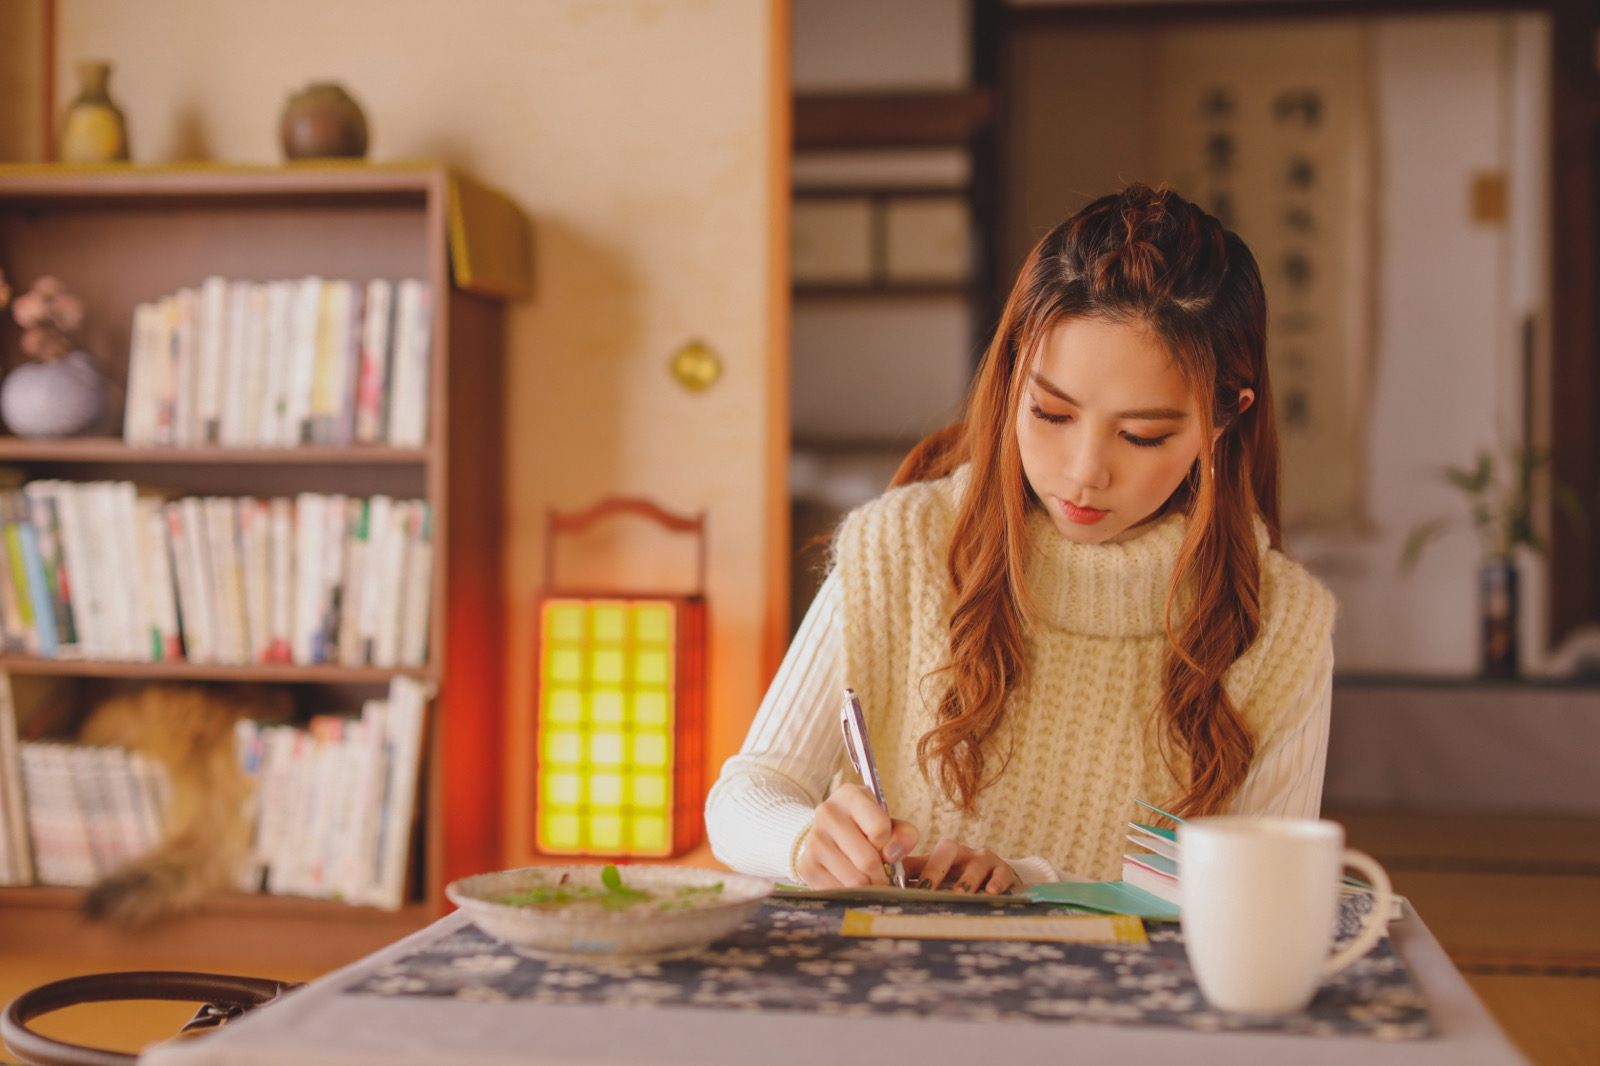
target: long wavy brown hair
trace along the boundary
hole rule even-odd
[[[902,463],[894,484],[939,478],[970,461],[972,482],[954,524],[946,562],[955,597],[949,631],[948,685],[938,707],[938,724],[919,740],[919,764],[958,809],[972,813],[981,792],[1003,772],[1006,758],[991,750],[1011,693],[1029,684],[1024,636],[1034,617],[1025,577],[1029,546],[1026,520],[1029,509],[1040,506],[1023,474],[1014,421],[1038,345],[1062,321],[1083,316],[1146,325],[1159,338],[1196,396],[1205,444],[1191,474],[1164,507],[1188,514],[1187,529],[1166,599],[1168,642],[1160,725],[1187,762],[1187,779],[1172,811],[1183,817],[1220,811],[1240,786],[1255,753],[1255,740],[1222,685],[1224,674],[1255,640],[1260,628],[1260,580],[1253,519],[1263,518],[1273,547],[1280,546],[1278,443],[1265,353],[1266,305],[1256,260],[1245,244],[1210,215],[1171,191],[1137,184],[1094,202],[1044,236],[1025,261],[966,401],[964,418],[923,440]],[[1255,401],[1240,414],[1241,389],[1254,389]]]

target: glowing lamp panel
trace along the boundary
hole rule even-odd
[[[672,853],[674,682],[676,615],[672,601],[583,599],[551,599],[543,604],[536,821],[539,850],[554,854],[665,856]]]

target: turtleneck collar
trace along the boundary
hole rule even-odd
[[[1045,511],[1034,505],[1028,514],[1028,530],[1033,548],[1027,571],[1038,617],[1043,624],[1082,635],[1108,638],[1165,635],[1167,593],[1187,528],[1187,517],[1180,513],[1168,514],[1126,533],[1112,543],[1079,544],[1062,537]],[[949,476],[954,503],[963,499],[972,478],[970,464],[963,464]],[[1253,524],[1259,557],[1266,555],[1269,539],[1264,522],[1258,517]],[[1176,607],[1181,611],[1184,602],[1181,597]]]
[[[1032,508],[1027,525],[1033,547],[1028,569],[1030,586],[1041,622],[1082,635],[1111,638],[1152,636],[1165,633],[1166,598],[1188,522],[1182,514],[1169,514],[1145,525],[1136,534],[1110,543],[1081,545],[1062,536],[1042,508]]]

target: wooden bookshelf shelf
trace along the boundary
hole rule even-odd
[[[425,446],[309,446],[293,448],[128,447],[115,423],[100,437],[40,441],[0,435],[0,463],[25,479],[125,480],[175,495],[269,498],[311,492],[426,500],[431,505],[433,560],[427,667],[411,669],[325,665],[237,665],[64,660],[0,655],[0,672],[37,678],[243,682],[293,685],[301,715],[347,709],[350,694],[405,675],[433,681],[437,693],[428,715],[405,907],[395,912],[295,897],[228,895],[148,931],[119,929],[84,921],[77,890],[36,887],[0,888],[0,941],[17,949],[111,959],[157,945],[166,954],[224,952],[234,961],[334,967],[377,949],[445,912],[448,880],[500,866],[503,740],[503,467],[505,302],[530,290],[531,236],[522,211],[503,195],[441,165],[338,163],[285,167],[0,165],[0,268],[14,286],[53,274],[86,303],[86,320],[78,341],[125,388],[134,308],[214,277],[259,281],[313,276],[358,282],[417,278],[433,293]],[[102,685],[63,685],[62,690],[91,693]]]
[[[341,464],[358,465],[420,465],[430,460],[430,450],[420,448],[307,446],[291,448],[228,448],[130,447],[118,439],[105,437],[34,440],[0,436],[0,462],[171,464],[281,465],[285,466]]]
[[[284,664],[214,664],[179,661],[153,662],[53,659],[19,656],[0,656],[0,670],[20,675],[49,676],[68,676],[146,680],[167,680],[352,684],[385,682],[396,675],[426,678],[433,676],[430,668],[347,667],[329,664],[304,665]]]

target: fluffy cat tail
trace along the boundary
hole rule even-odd
[[[150,853],[106,875],[90,888],[82,904],[83,913],[89,918],[127,927],[147,926],[192,909],[203,898],[235,887],[240,859],[237,848],[228,847],[213,828],[211,832],[189,831],[170,838]]]

